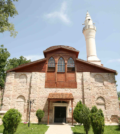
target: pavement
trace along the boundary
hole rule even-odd
[[[49,126],[49,127],[46,133],[44,134],[73,134],[73,133],[71,129],[72,126],[68,124],[52,124],[47,126]]]

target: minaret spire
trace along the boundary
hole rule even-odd
[[[84,26],[85,25],[83,29],[83,33],[85,37],[86,42],[87,56],[87,61],[88,61],[95,64],[101,65],[101,61],[98,59],[96,51],[95,37],[96,31],[96,27],[95,27],[90,15],[88,11],[87,10],[86,17],[84,22]]]

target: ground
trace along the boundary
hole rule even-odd
[[[70,129],[70,127],[71,127],[71,128],[74,133],[75,134],[85,134],[83,126],[75,126],[73,127],[70,126],[66,124],[67,125],[49,125],[49,127],[47,125],[39,124],[41,125],[35,124],[31,124],[29,128],[27,124],[23,124],[21,123],[18,127],[18,128],[15,134],[45,134],[46,130],[47,134],[48,134],[48,133],[49,132],[53,134],[55,132],[55,134],[59,134],[60,133],[65,134],[64,133],[65,131],[65,133],[66,134],[66,130],[67,132],[67,134],[71,134],[73,132],[69,131]],[[105,129],[104,134],[120,134],[120,129],[119,131],[118,126],[105,126]],[[4,129],[3,125],[0,125],[0,133],[4,132],[3,131],[3,127]],[[92,129],[92,127],[89,132],[89,134],[93,134]],[[50,126],[52,128],[49,128]],[[58,131],[55,131],[56,129]],[[48,131],[47,131],[47,130],[48,130],[50,131]],[[51,130],[53,130],[53,132],[52,131]],[[64,132],[61,132],[63,131],[64,131]]]
[[[105,126],[105,129],[104,134],[120,134],[120,129],[119,131],[118,126]],[[85,134],[85,132],[83,126],[74,126],[76,127],[72,127],[72,129],[74,133],[75,134]],[[92,130],[92,127],[89,132],[89,134],[94,134]]]
[[[18,128],[15,134],[45,134],[45,133],[49,127],[45,125],[41,124],[42,125],[35,124],[31,124],[29,128],[27,124],[20,124],[18,127]],[[2,124],[0,127],[0,133],[4,132],[3,131],[3,127],[4,128]]]

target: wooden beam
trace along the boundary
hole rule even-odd
[[[55,83],[56,81],[55,86],[57,82],[57,62],[55,60]]]
[[[51,101],[70,101],[72,99],[48,99]]]
[[[67,61],[65,61],[65,81],[67,81]]]
[[[50,100],[48,100],[48,123],[46,124],[49,124],[49,110],[50,104]]]
[[[72,126],[73,124],[73,100],[71,100],[71,104],[72,110]]]

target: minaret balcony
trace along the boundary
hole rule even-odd
[[[93,29],[96,30],[96,27],[93,25],[88,25],[84,27],[82,32],[85,30],[89,29]]]

